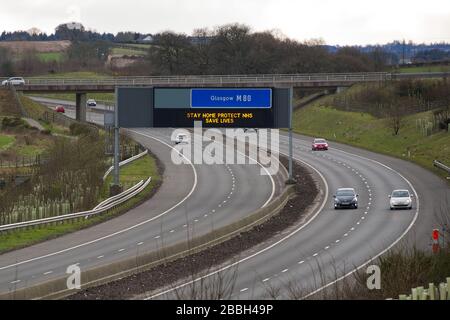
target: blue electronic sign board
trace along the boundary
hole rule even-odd
[[[259,88],[249,89],[209,89],[206,88],[202,89],[191,89],[191,108],[225,109],[270,109],[272,106],[272,89]]]

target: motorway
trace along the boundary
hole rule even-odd
[[[347,275],[357,267],[364,267],[370,260],[396,245],[405,243],[409,246],[414,244],[424,250],[431,250],[431,230],[440,225],[436,215],[443,208],[448,211],[449,188],[445,182],[430,172],[409,162],[336,143],[330,143],[330,151],[313,153],[310,149],[311,138],[295,135],[294,146],[294,157],[311,167],[322,178],[326,199],[306,224],[279,234],[269,243],[243,255],[240,260],[221,267],[218,271],[236,270],[236,280],[231,297],[237,299],[268,298],[273,287],[286,287],[286,283],[294,280],[301,289],[302,296],[331,284],[339,277]],[[232,171],[236,179],[234,196],[239,197],[220,216],[223,225],[237,218],[264,204],[270,196],[270,181],[261,181],[257,168],[233,166],[219,166],[215,167],[195,166],[198,176],[196,189],[189,189],[196,183],[192,168],[173,166],[167,158],[168,147],[153,138],[168,143],[169,130],[158,131],[147,129],[136,130],[135,137],[148,146],[166,164],[166,175],[163,186],[151,201],[123,216],[93,228],[30,248],[0,256],[0,291],[16,286],[27,285],[29,276],[47,279],[52,275],[43,275],[50,269],[61,274],[63,266],[79,261],[81,266],[107,263],[125,254],[137,254],[140,246],[149,245],[146,250],[150,250],[159,242],[154,239],[152,248],[147,242],[159,232],[148,233],[152,225],[168,233],[166,239],[182,240],[183,236],[171,231],[180,228],[181,221],[196,219],[201,223],[202,215],[210,213],[224,197],[228,197],[233,184]],[[179,203],[180,199],[185,199],[183,203],[171,211],[164,219],[157,219],[130,230],[73,250],[35,261],[22,263],[24,259],[78,244],[76,240],[81,237],[85,243],[96,235],[105,233],[106,225],[127,227],[162,212]],[[360,195],[360,207],[356,210],[333,210],[332,195],[338,187],[354,187]],[[395,188],[407,188],[416,194],[413,210],[390,211],[388,205],[388,195]],[[148,298],[173,298],[173,288],[147,294]],[[193,280],[184,280],[175,288],[181,291],[190,288]],[[193,282],[203,284],[217,280],[213,271],[202,280]],[[280,151],[287,154],[287,137],[282,135]],[[278,297],[291,298],[287,290],[281,290]],[[200,228],[211,229],[208,216]],[[15,260],[21,264],[13,268]],[[211,185],[215,191],[210,192]],[[219,211],[215,217],[219,219]]]
[[[157,130],[141,129],[130,132],[134,138],[152,151],[166,165],[162,186],[151,200],[119,217],[96,226],[27,248],[0,255],[0,293],[9,292],[65,276],[68,265],[78,264],[84,270],[133,257],[141,253],[154,251],[170,245],[185,241],[193,237],[202,235],[239,220],[265,205],[274,197],[278,195],[284,180],[284,176],[274,177],[260,175],[260,165],[195,165],[189,164],[178,166],[171,163],[171,155],[173,144],[170,139],[171,130]]]
[[[289,298],[306,297],[310,294],[332,284],[342,277],[351,274],[355,269],[366,266],[369,261],[396,245],[410,247],[414,245],[431,253],[431,230],[440,226],[437,214],[443,209],[448,211],[449,188],[441,179],[426,170],[408,162],[340,144],[331,143],[329,151],[312,152],[310,148],[311,138],[295,135],[294,144],[294,157],[310,166],[322,175],[328,190],[328,196],[322,207],[317,210],[314,217],[307,224],[291,230],[276,238],[270,245],[248,253],[243,258],[202,277],[202,281],[187,280],[169,289],[147,295],[147,298],[173,298],[175,290],[180,295],[188,298],[193,286],[200,292],[220,279],[225,283],[236,276],[235,287],[230,297],[234,299]],[[332,195],[338,187],[355,187],[360,196],[360,205],[358,210],[334,210]],[[388,196],[392,190],[397,188],[405,188],[414,192],[416,200],[412,211],[389,211]],[[281,140],[281,152],[287,153],[288,140],[285,135]]]

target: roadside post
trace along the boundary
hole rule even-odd
[[[114,155],[114,168],[113,183],[110,187],[110,195],[113,196],[120,194],[123,190],[120,184],[120,164],[119,166],[120,160],[120,142],[119,138],[120,138],[119,134],[120,130],[119,125],[119,121],[118,98],[118,90],[116,87],[115,92],[116,104],[114,110],[114,151],[113,149]]]
[[[438,252],[440,247],[439,244],[439,229],[433,229],[432,234],[432,238],[433,242],[432,247],[432,251],[433,253],[437,253]]]
[[[289,116],[289,176],[287,181],[286,184],[295,184],[296,182],[294,178],[293,177],[293,130],[292,126],[293,118],[293,87],[290,87],[289,92],[289,109],[290,107]]]

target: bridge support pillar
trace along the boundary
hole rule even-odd
[[[337,87],[336,89],[336,93],[341,93],[347,90],[349,88],[345,87]]]
[[[86,122],[86,112],[87,94],[85,93],[76,93],[76,120],[82,122]]]

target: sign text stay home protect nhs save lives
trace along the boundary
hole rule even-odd
[[[191,108],[203,108],[234,109],[270,109],[272,106],[272,89],[257,88],[259,89],[191,89]]]

